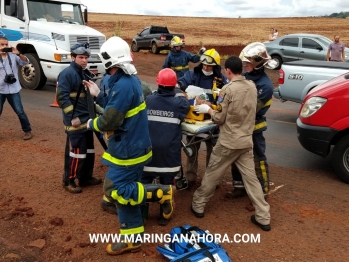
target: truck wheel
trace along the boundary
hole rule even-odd
[[[271,58],[276,61],[277,65],[275,69],[276,70],[280,69],[283,62],[281,57],[278,55],[272,55]]]
[[[155,54],[158,54],[160,51],[156,44],[157,43],[153,43],[151,48],[151,52]]]
[[[28,53],[24,55],[29,59],[30,63],[21,67],[19,67],[19,73],[18,71],[19,79],[20,83],[23,88],[32,89],[32,90],[41,89],[45,84],[47,79],[44,74],[37,55],[33,53]]]
[[[131,50],[134,52],[139,52],[140,49],[138,47],[136,42],[132,42],[131,46]]]
[[[339,176],[342,181],[349,184],[349,135],[345,136],[337,142],[333,150],[332,156],[332,160],[333,166],[337,175]]]

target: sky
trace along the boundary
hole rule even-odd
[[[329,15],[336,12],[349,11],[349,0],[169,0],[81,0],[88,8],[89,12],[142,15],[171,16],[205,17],[250,18],[256,17],[263,18],[286,17],[294,17],[317,16]]]

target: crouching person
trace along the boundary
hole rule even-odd
[[[213,149],[210,160],[200,187],[194,192],[192,203],[191,210],[196,217],[200,218],[204,217],[204,209],[206,204],[214,194],[215,189],[226,170],[234,163],[240,171],[248,195],[257,213],[251,216],[251,221],[262,229],[266,231],[270,230],[270,207],[264,198],[262,189],[256,175],[254,165],[252,136],[255,124],[255,118],[257,102],[257,94],[255,84],[241,75],[242,71],[242,62],[240,58],[232,56],[228,58],[225,63],[226,76],[231,81],[223,87],[219,93],[217,101],[217,110],[212,110],[208,105],[204,104],[196,106],[195,109],[198,113],[208,113],[212,116],[212,120],[216,123],[220,125],[220,134],[217,143]]]
[[[108,148],[102,157],[102,161],[108,168],[104,183],[104,193],[109,202],[117,206],[120,229],[121,241],[107,245],[106,250],[108,254],[113,255],[139,251],[141,246],[141,241],[136,241],[144,232],[143,221],[140,206],[146,202],[153,201],[160,201],[167,205],[167,215],[171,215],[173,211],[172,204],[172,187],[168,186],[164,191],[162,186],[144,185],[140,182],[144,166],[150,161],[152,156],[151,143],[149,135],[146,107],[140,81],[136,75],[136,69],[131,63],[130,49],[127,43],[119,37],[110,37],[102,46],[100,50],[100,56],[106,70],[111,76],[109,80],[110,93],[105,96],[94,82],[83,81],[84,85],[90,90],[91,95],[95,96],[98,104],[105,105],[103,114],[93,119],[88,120],[88,128],[106,133],[108,138]]]
[[[151,162],[144,167],[142,182],[146,184],[153,182],[154,178],[159,177],[160,185],[173,185],[175,176],[180,172],[181,162],[181,143],[182,133],[181,124],[189,110],[190,104],[179,88],[175,88],[177,81],[176,73],[172,69],[166,68],[159,72],[156,80],[158,87],[156,94],[148,96],[146,100],[149,129],[152,145],[153,154]],[[160,214],[159,225],[166,226],[170,217],[166,215],[165,204],[160,202]],[[148,219],[148,211],[149,205],[148,203],[142,207],[142,211],[144,219]]]

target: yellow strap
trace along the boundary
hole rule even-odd
[[[87,128],[87,123],[84,123],[82,124],[78,127],[68,126],[64,126],[65,131],[67,131],[67,132],[79,130]]]
[[[78,97],[77,96],[77,92],[73,92],[69,94],[69,97],[74,98]],[[80,93],[79,98],[85,97],[85,93]]]
[[[140,157],[131,159],[119,159],[112,156],[109,153],[105,152],[104,153],[102,157],[102,158],[107,160],[117,165],[125,166],[129,166],[138,164],[146,161],[150,158],[152,157],[152,151],[151,151],[148,153]]]
[[[74,109],[73,105],[70,105],[65,108],[63,108],[63,112],[67,114],[68,113],[71,111],[73,111],[73,107]]]
[[[123,235],[127,235],[140,234],[144,232],[144,226],[140,226],[140,227],[125,229],[120,228],[120,234]]]
[[[264,121],[260,123],[255,125],[254,130],[256,130],[266,127],[267,125],[266,121]]]
[[[187,69],[190,67],[187,65],[185,66],[183,66],[171,67],[172,70],[180,70]]]
[[[146,107],[145,101],[144,103],[143,101],[140,105],[126,112],[125,118],[128,118],[133,116],[137,114],[141,111],[145,109]]]

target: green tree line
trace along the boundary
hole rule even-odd
[[[329,15],[325,15],[325,17],[329,17],[344,18],[349,18],[349,12],[340,12],[338,13],[333,13]]]

